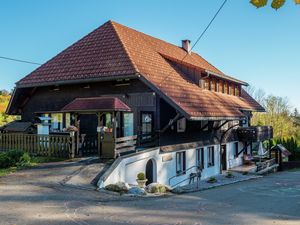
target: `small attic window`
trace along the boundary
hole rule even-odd
[[[235,92],[235,86],[233,84],[229,86],[229,94],[231,95],[235,95],[234,90]]]
[[[240,96],[241,92],[240,94],[240,86],[236,85],[235,88],[235,96]]]
[[[204,89],[209,90],[210,88],[209,81],[210,80],[206,79],[204,81]]]
[[[223,81],[219,81],[218,84],[219,88],[218,89],[219,92],[224,93],[224,82]]]
[[[216,89],[216,85],[214,80],[211,80],[210,83],[210,89],[211,91],[215,91]]]
[[[228,89],[228,83],[226,82],[224,82],[224,92],[222,93],[229,94]]]

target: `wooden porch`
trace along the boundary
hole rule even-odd
[[[23,150],[28,153],[32,156],[46,156],[66,158],[72,158],[82,156],[82,152],[80,152],[80,148],[76,140],[76,133],[53,135],[24,134],[24,133],[0,133],[0,152],[5,152],[11,150]],[[94,153],[96,152],[91,150],[100,146],[100,152],[95,153],[101,157],[99,158],[116,158],[121,155],[131,153],[142,149],[137,148],[138,135],[129,136],[125,137],[114,138],[111,133],[106,133],[101,136],[99,144],[92,139],[88,139],[81,145],[85,145],[85,150],[89,153]]]

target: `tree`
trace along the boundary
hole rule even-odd
[[[249,2],[258,8],[266,6],[268,4],[268,0],[252,0]],[[272,0],[271,7],[276,10],[280,8],[284,5],[286,1],[284,0]],[[300,4],[300,0],[294,0],[295,4]]]
[[[294,120],[290,115],[290,107],[287,99],[285,98],[270,95],[264,99],[264,104],[262,105],[266,108],[266,113],[253,113],[252,123],[255,125],[269,125],[273,127],[274,133],[274,139],[280,139],[292,137],[296,137],[297,132],[297,128],[294,124]]]
[[[18,117],[12,116],[8,116],[10,115],[5,114],[6,109],[9,103],[10,97],[11,97],[8,91],[4,90],[1,90],[0,93],[0,127],[16,119]]]
[[[253,113],[252,124],[260,126],[267,125],[272,126],[274,131],[274,138],[277,139],[288,138],[293,137],[298,140],[300,140],[300,117],[298,112],[296,109],[292,114],[292,109],[287,98],[280,97],[271,95],[267,96],[265,92],[261,89],[256,89],[253,87],[249,87],[245,90],[264,107],[267,113]]]

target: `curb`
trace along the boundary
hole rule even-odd
[[[191,193],[195,192],[199,192],[215,188],[229,185],[237,183],[246,181],[251,180],[262,178],[264,176],[256,176],[254,177],[246,178],[239,180],[233,181],[229,183],[217,184],[213,186],[209,187],[196,189],[190,190],[183,190],[179,192],[173,192],[171,193],[178,194]]]

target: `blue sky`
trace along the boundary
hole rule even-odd
[[[223,1],[224,0],[187,0],[183,1],[175,0],[111,0],[107,1],[97,0],[41,0],[2,0],[0,4],[0,56],[16,58],[43,63],[83,36],[110,19],[172,43],[178,45],[182,39],[196,40]],[[248,0],[229,0],[211,27],[197,45],[194,50],[220,69],[225,73],[246,81],[257,88],[262,88],[267,93],[289,98],[292,106],[300,108],[300,75],[299,71],[300,63],[300,46],[299,42],[300,34],[299,24],[300,18],[300,6],[295,6],[292,0],[288,0],[285,6],[277,12],[269,7],[258,9],[251,6]],[[36,68],[37,66],[8,61],[0,59],[0,89],[10,89],[14,87],[14,83]]]

